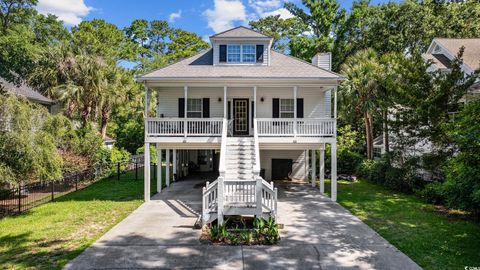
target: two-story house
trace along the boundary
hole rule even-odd
[[[310,63],[272,50],[272,38],[245,27],[237,27],[210,37],[211,48],[196,55],[138,77],[137,80],[145,84],[145,153],[149,152],[150,147],[157,147],[157,181],[162,182],[162,163],[167,165],[165,169],[166,185],[191,172],[193,166],[198,170],[213,170],[219,173],[218,179],[203,188],[203,222],[207,223],[217,218],[221,224],[224,215],[276,215],[276,189],[271,181],[285,178],[311,181],[314,186],[317,178],[317,159],[319,168],[320,192],[324,193],[325,155],[325,144],[331,145],[331,199],[335,201],[337,196],[336,125],[336,88],[343,77],[330,71],[331,55],[327,53],[316,55]],[[145,201],[150,201],[150,183],[145,180]],[[154,109],[148,107],[152,98],[156,100],[155,115],[148,115]],[[150,179],[149,166],[145,166],[145,179]],[[151,164],[148,154],[145,158],[145,164]],[[159,183],[156,190],[161,193],[162,187]],[[315,156],[318,150],[320,159]]]

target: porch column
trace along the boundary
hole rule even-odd
[[[317,150],[313,149],[310,151],[312,152],[311,155],[312,173],[311,172],[312,178],[312,187],[315,187],[316,183],[316,151]]]
[[[187,130],[188,132],[187,125],[187,111],[188,105],[187,107],[188,99],[188,86],[185,85],[184,88],[184,136],[186,139],[187,135]]]
[[[331,199],[332,201],[336,201],[337,197],[337,150],[336,141],[335,141],[331,143]]]
[[[150,157],[149,153],[150,149],[150,145],[147,141],[144,146],[144,151],[145,149],[144,156],[144,201],[149,203],[150,199]]]
[[[173,181],[177,181],[177,150],[175,149],[172,150],[173,154]]]
[[[251,121],[254,121],[256,119],[257,115],[257,86],[254,86],[253,90],[253,94],[254,106],[252,109],[254,110],[254,119]]]
[[[166,179],[166,186],[169,187],[170,183],[170,149],[166,149],[166,163],[165,161],[166,167],[166,175],[165,173]]]
[[[162,190],[162,149],[161,149],[159,144],[157,144],[157,149],[156,147],[157,155],[157,191],[159,194]]]
[[[334,119],[338,118],[337,117],[337,87],[335,86],[334,90],[333,88],[334,96]]]
[[[144,117],[147,118],[148,118],[149,106],[149,90],[147,86],[145,84],[144,87],[144,92],[145,90],[144,97]]]
[[[227,104],[227,86],[224,86],[223,93],[224,97],[223,101],[224,99],[224,119],[227,119],[228,116],[227,107],[228,109]]]
[[[304,180],[305,178],[306,182],[308,182],[308,178],[309,166],[309,155],[308,150],[309,149],[305,150],[304,155],[305,153],[305,176]]]
[[[294,86],[293,90],[294,102],[294,136],[296,139],[297,135],[297,86]]]
[[[324,158],[325,154],[325,146],[323,145],[320,149],[319,163],[320,163],[319,171],[320,185],[320,193],[322,193],[323,194],[325,190],[324,191],[325,186],[324,175],[325,162]]]

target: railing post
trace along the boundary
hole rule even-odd
[[[120,162],[117,162],[117,180],[120,180]]]
[[[21,213],[21,185],[19,182],[18,189],[18,213]]]
[[[256,179],[255,192],[256,196],[256,214],[257,218],[262,218],[263,214],[262,200],[262,187],[263,183],[262,182],[262,178],[257,176]]]
[[[217,202],[217,212],[218,224],[223,224],[224,220],[223,220],[224,200],[225,196],[224,195],[224,179],[223,177],[219,177],[218,179],[217,186],[218,191]]]

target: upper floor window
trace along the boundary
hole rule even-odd
[[[280,99],[280,109],[279,107],[280,118],[293,118],[294,116],[294,99]]]
[[[187,117],[190,118],[202,118],[202,99],[193,98],[189,98],[188,100],[187,98]]]
[[[256,46],[254,45],[244,45],[230,44],[228,45],[227,46],[227,62],[232,63],[252,63],[256,62]]]

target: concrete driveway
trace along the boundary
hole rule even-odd
[[[201,231],[193,228],[201,211],[201,189],[205,180],[196,179],[176,182],[160,194],[155,195],[151,202],[142,205],[124,220],[113,228],[76,258],[66,265],[65,269],[103,269],[110,268],[125,269],[146,268],[169,269],[173,268],[208,269],[318,269],[422,269],[409,258],[390,244],[356,217],[339,205],[319,194],[318,190],[305,184],[283,183],[279,185],[279,223],[284,224],[279,245],[273,246],[222,246],[204,245],[199,242]]]

